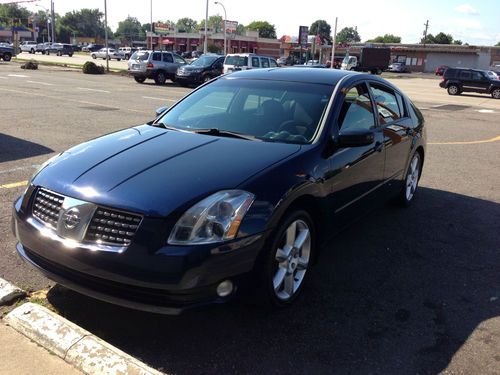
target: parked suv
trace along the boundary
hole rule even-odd
[[[482,70],[462,68],[449,68],[445,70],[442,81],[440,82],[439,86],[447,89],[449,95],[458,95],[464,92],[473,92],[490,94],[494,99],[500,99],[500,81],[494,72]]]
[[[182,66],[177,69],[176,76],[176,81],[182,86],[186,86],[190,84],[198,84],[206,82],[217,76],[222,74],[224,60],[224,56],[206,54],[193,61],[191,64]]]
[[[24,41],[19,45],[21,52],[28,52],[32,54],[34,54],[36,50],[37,44],[37,42],[35,41]]]
[[[7,44],[1,44],[0,42],[0,59],[2,59],[5,61],[10,61],[12,57],[16,55],[13,48],[11,47]]]
[[[120,47],[118,50],[120,53],[124,55],[124,59],[128,60],[137,49],[132,47]]]
[[[257,55],[252,53],[242,53],[240,54],[228,54],[225,59],[224,63],[223,72],[226,73],[237,71],[250,69],[265,68],[270,68],[279,67],[275,59],[270,57]]]
[[[42,52],[40,53],[45,54],[46,50],[52,43],[48,42],[43,42],[45,43],[40,43],[36,45],[35,52]]]
[[[68,44],[55,43],[51,45],[50,45],[45,48],[45,53],[46,55],[50,55],[52,53],[57,55],[58,56],[67,55],[72,58],[74,52],[73,49],[72,45]]]
[[[187,64],[185,60],[178,55],[171,52],[163,51],[158,51],[145,50],[135,52],[128,61],[128,73],[133,76],[136,82],[142,83],[147,79],[154,79],[156,84],[161,85],[168,79],[175,81],[175,75],[179,67]]]

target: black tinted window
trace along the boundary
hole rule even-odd
[[[469,71],[460,71],[459,78],[462,79],[471,79],[471,72]]]
[[[168,53],[164,53],[163,56],[163,62],[173,63],[173,59],[172,55]]]
[[[379,123],[382,125],[399,119],[401,115],[398,102],[395,95],[394,91],[384,86],[376,85],[370,85],[371,89],[372,95],[376,104],[379,119]]]
[[[365,84],[360,84],[350,89],[346,94],[339,117],[338,124],[340,129],[344,130],[352,128],[371,129],[375,126],[375,120],[373,112],[373,108],[370,99],[367,88]]]
[[[474,80],[482,80],[484,77],[482,73],[481,72],[473,71],[471,73],[473,81]]]
[[[157,52],[155,52],[154,54],[153,52],[152,59],[154,61],[161,61],[161,53]]]

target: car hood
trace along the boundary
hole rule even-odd
[[[184,209],[206,196],[219,190],[235,188],[251,176],[299,151],[301,145],[253,141],[231,138],[224,138],[185,132],[168,130],[147,125],[143,125],[113,133],[81,144],[63,153],[52,161],[33,178],[32,185],[41,186],[64,195],[106,206],[128,210],[154,217],[165,217],[177,208]]]
[[[205,69],[209,66],[198,66],[184,65],[179,68],[181,70],[187,71],[200,70]]]

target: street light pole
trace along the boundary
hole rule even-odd
[[[226,34],[227,24],[226,26],[227,20],[227,15],[226,10],[224,6],[221,2],[217,1],[215,1],[215,4],[221,5],[224,11],[224,55],[228,54],[227,53],[227,38]]]
[[[51,0],[51,29],[52,39],[52,43],[55,43],[55,17],[54,6],[54,2]]]
[[[105,19],[105,39],[106,57],[106,71],[109,72],[109,58],[108,41],[107,22],[107,0],[104,0]]]
[[[154,1],[150,0],[150,48],[152,51],[153,47],[153,10],[153,2]]]
[[[331,60],[331,64],[330,68],[333,69],[335,68],[335,46],[336,42],[337,26],[338,17],[337,16],[335,20],[334,33],[332,43],[332,49]]]
[[[209,3],[208,0],[206,0],[206,15],[205,20],[204,39],[204,54],[206,54],[208,49],[208,36],[207,32],[208,24],[208,7]]]
[[[41,4],[35,4],[35,6],[42,8],[44,11],[45,9],[46,17],[46,21],[47,37],[47,41],[50,42],[51,42],[50,33],[50,17],[48,8],[44,8],[46,7],[39,5]]]

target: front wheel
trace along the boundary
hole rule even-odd
[[[275,233],[273,240],[261,270],[256,270],[261,279],[261,289],[258,291],[260,299],[267,304],[276,307],[283,307],[289,305],[297,298],[303,287],[306,276],[312,262],[316,240],[314,224],[310,215],[305,210],[296,210],[287,215]]]
[[[59,50],[57,53],[57,56],[62,56],[62,54]]]
[[[157,73],[154,79],[156,84],[159,85],[164,85],[166,81],[166,74],[161,71]]]
[[[492,98],[496,99],[500,99],[500,88],[496,88],[491,92]]]
[[[141,83],[141,84],[145,82],[145,78],[143,77],[134,77],[134,79],[137,83]]]
[[[94,54],[91,55],[92,59],[96,59],[96,55]]]
[[[415,195],[418,186],[418,182],[420,177],[421,167],[421,157],[419,152],[415,152],[412,158],[406,174],[403,187],[400,193],[399,200],[401,204],[405,206],[409,206]]]
[[[459,87],[456,85],[450,85],[447,90],[449,95],[458,95],[460,92]]]
[[[12,54],[6,53],[3,56],[3,60],[7,62],[10,61],[12,56],[10,55]]]

